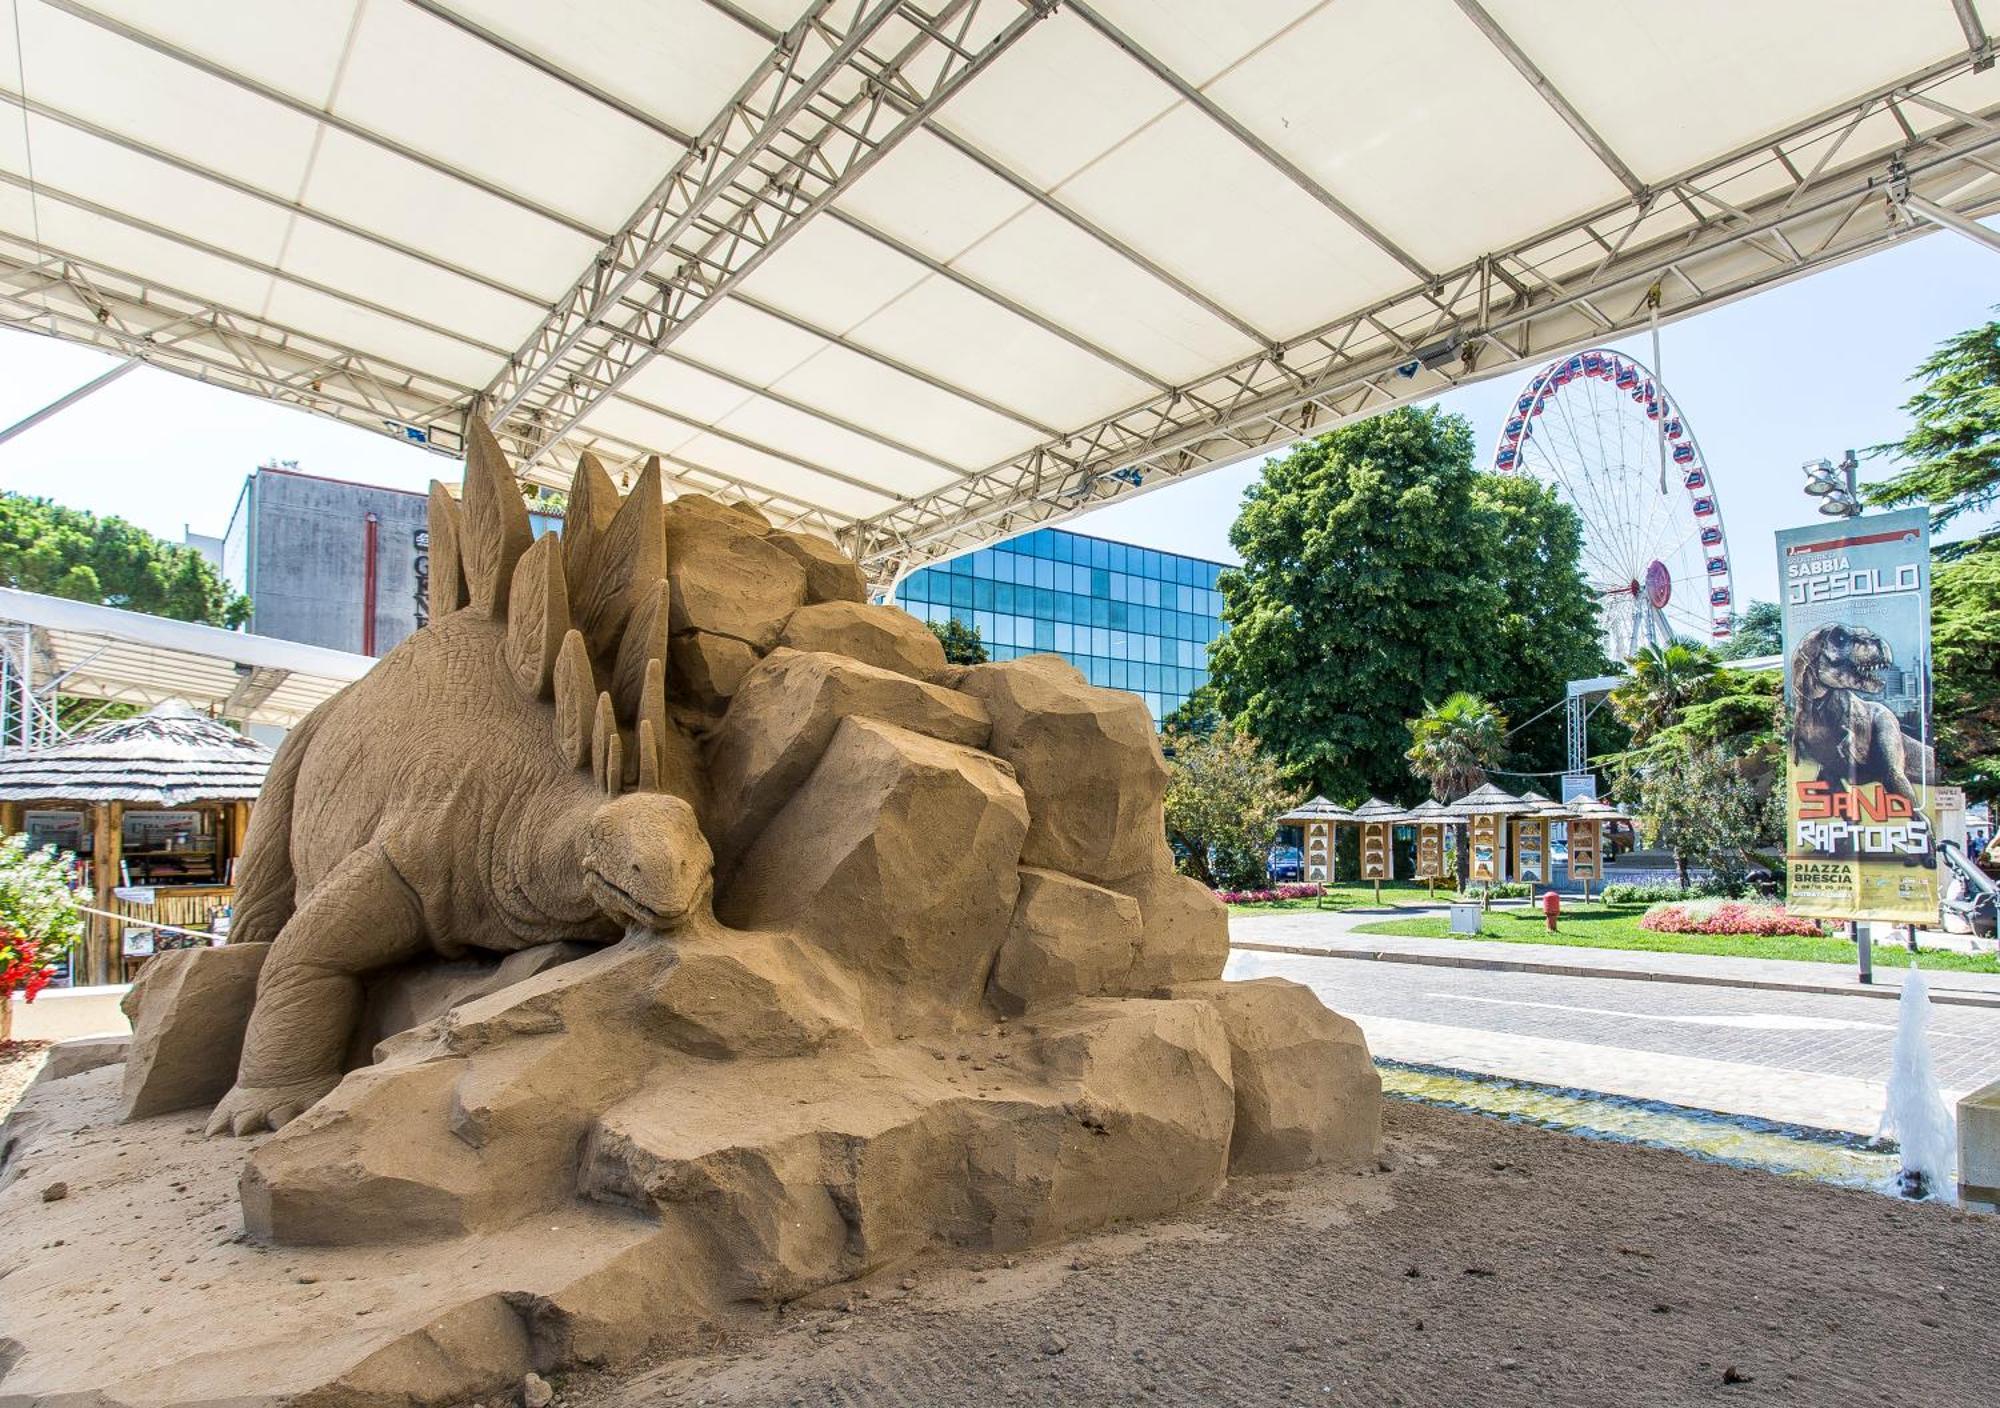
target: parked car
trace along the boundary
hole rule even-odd
[[[1273,883],[1295,882],[1303,879],[1303,852],[1299,846],[1274,845],[1267,852],[1267,871]]]

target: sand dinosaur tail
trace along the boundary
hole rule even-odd
[[[296,782],[300,765],[327,705],[323,703],[289,732],[276,753],[259,796],[237,868],[230,943],[271,942],[295,910],[295,874],[290,850]]]

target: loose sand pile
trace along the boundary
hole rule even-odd
[[[684,1405],[1143,1404],[1538,1405],[1888,1404],[1988,1408],[2000,1398],[1991,1352],[1992,1307],[2000,1302],[2000,1220],[1696,1161],[1674,1152],[1603,1143],[1390,1101],[1385,1110],[1389,1172],[1365,1177],[1315,1173],[1235,1182],[1220,1201],[1185,1219],[1114,1231],[1013,1263],[992,1255],[933,1262],[783,1311],[706,1356],[637,1374],[567,1380],[560,1388],[569,1408],[680,1408]]]

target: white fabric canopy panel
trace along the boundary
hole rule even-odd
[[[1709,305],[1929,229],[1890,198],[1902,189],[1974,217],[2000,206],[2000,85],[1978,0],[1691,0],[1665,10],[1534,0],[614,0],[578,7],[513,0],[205,0],[8,0],[16,23],[0,26],[0,88],[17,120],[0,122],[0,318],[457,453],[468,415],[488,418],[537,481],[562,484],[583,448],[622,470],[658,452],[676,488],[736,497],[838,537],[885,582],[909,567],[1251,454],[1356,415]]]
[[[336,691],[364,675],[375,662],[366,656],[0,587],[0,631],[8,632],[6,682],[14,728],[24,716],[32,720],[56,694],[150,706],[180,700],[224,719],[290,728]],[[43,702],[25,712],[18,708],[18,692],[25,689]]]

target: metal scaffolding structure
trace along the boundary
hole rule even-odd
[[[457,456],[469,416],[485,417],[538,483],[563,484],[586,448],[624,469],[657,451],[673,491],[718,494],[837,538],[885,585],[916,566],[1252,455],[1328,426],[1644,325],[1689,314],[1938,227],[1990,240],[1976,220],[2000,207],[2000,78],[1976,0],[1787,0],[1699,10],[1667,29],[1612,10],[1531,0],[1221,6],[1162,0],[605,0],[582,13],[463,0],[332,0],[309,15],[136,7],[113,0],[23,0],[0,95],[21,121],[0,125],[0,324],[81,342],[147,365],[282,402]]]
[[[365,656],[7,588],[0,591],[0,752],[50,745],[95,721],[88,709],[65,721],[61,709],[62,698],[146,707],[179,700],[238,723],[290,727],[336,691],[365,674],[376,662]]]

